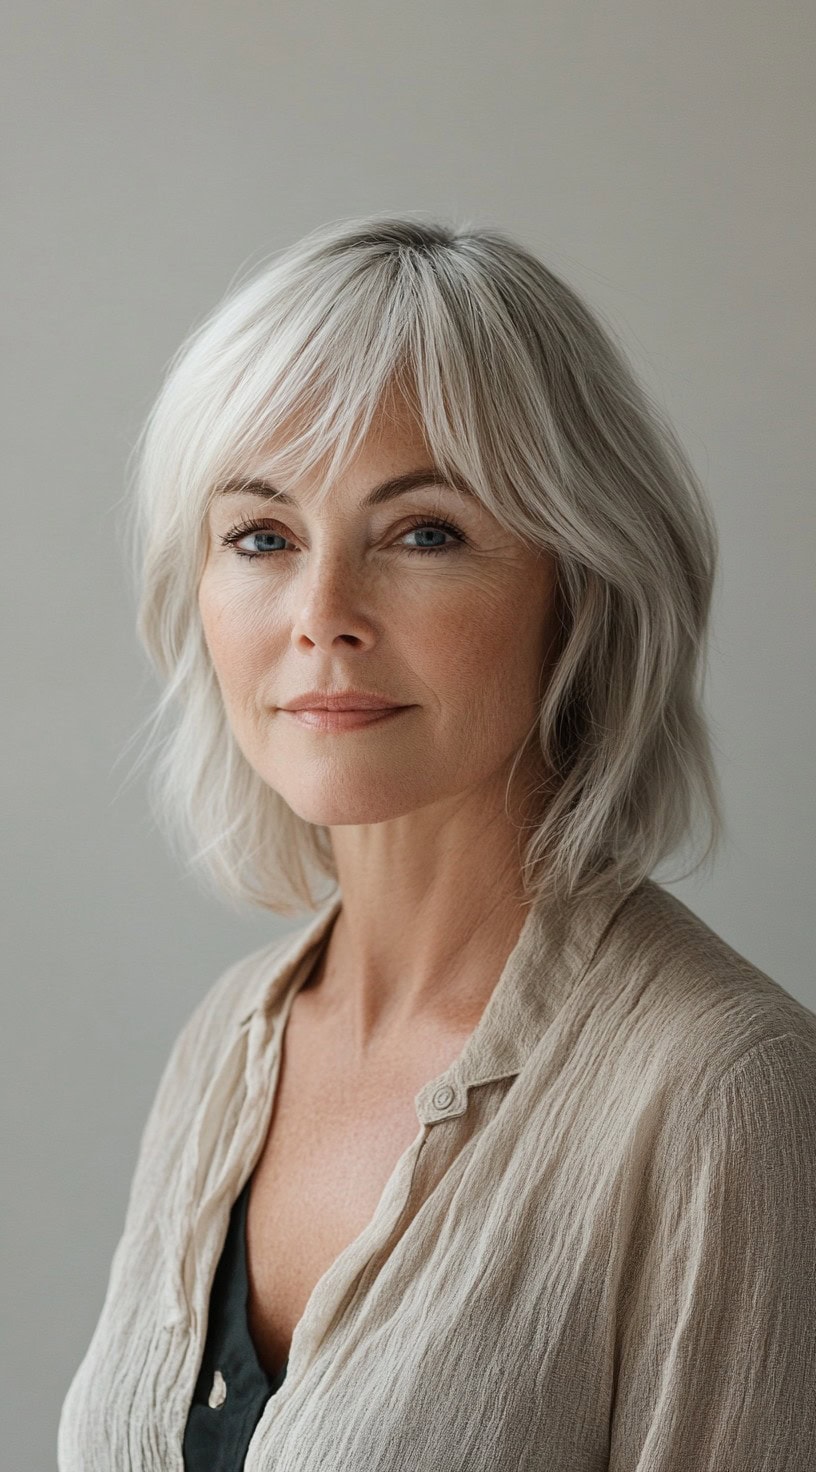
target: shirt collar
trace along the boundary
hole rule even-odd
[[[454,1063],[421,1088],[415,1100],[419,1117],[424,1123],[454,1117],[467,1109],[467,1089],[519,1073],[572,990],[582,981],[617,914],[636,891],[624,892],[613,883],[566,906],[544,897],[530,904],[518,937],[476,1027]],[[308,925],[300,930],[277,960],[272,975],[264,978],[253,1006],[242,1019],[242,1026],[250,1023],[257,1012],[269,1012],[284,995],[300,966],[323,939],[342,906],[342,892],[336,889]],[[644,879],[638,889],[651,884]]]

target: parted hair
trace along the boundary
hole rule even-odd
[[[567,902],[611,882],[628,892],[681,848],[702,845],[692,871],[711,859],[722,837],[723,819],[711,734],[703,709],[709,615],[717,563],[717,532],[699,480],[667,416],[639,382],[613,332],[565,281],[502,230],[404,217],[369,216],[325,225],[267,260],[193,330],[171,361],[130,460],[125,523],[126,549],[138,601],[137,632],[163,687],[136,736],[147,735],[137,766],[150,761],[150,808],[181,858],[223,897],[285,915],[317,907],[338,882],[328,828],[302,820],[252,767],[234,739],[205,641],[196,598],[207,551],[207,509],[219,485],[242,475],[274,442],[274,466],[293,478],[319,466],[322,497],[356,451],[379,406],[395,386],[411,398],[436,465],[450,478],[463,480],[508,531],[555,558],[560,639],[534,724],[514,759],[508,786],[529,746],[547,776],[519,833],[520,870],[530,902],[545,894]]]

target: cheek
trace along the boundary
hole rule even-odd
[[[549,623],[545,592],[543,608],[528,587],[522,598],[503,589],[475,587],[464,596],[428,608],[411,621],[411,644],[421,673],[443,702],[449,698],[474,710],[488,705],[495,713],[501,706],[510,720],[526,712],[526,703],[535,700]],[[517,583],[524,585],[521,572]]]
[[[220,686],[225,695],[243,703],[248,700],[264,669],[268,669],[271,651],[269,619],[259,619],[257,604],[243,592],[236,592],[214,580],[202,579],[199,590],[198,603],[205,640]]]

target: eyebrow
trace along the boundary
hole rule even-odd
[[[384,503],[419,487],[434,486],[453,490],[464,496],[474,498],[474,493],[470,486],[459,478],[450,477],[434,466],[415,470],[387,480],[368,492],[360,504],[365,508]],[[219,488],[218,495],[252,494],[286,505],[296,505],[296,499],[263,479],[230,480]]]

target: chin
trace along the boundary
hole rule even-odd
[[[359,792],[340,793],[336,789],[330,793],[306,792],[302,789],[292,792],[276,787],[292,810],[305,821],[317,825],[330,827],[379,823],[401,816],[425,805],[430,798],[418,794],[414,800],[407,796],[404,786],[401,791],[395,786],[393,790],[378,795],[362,787]]]

